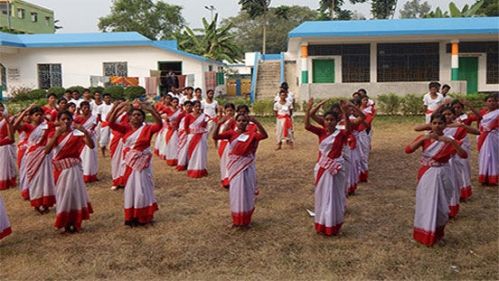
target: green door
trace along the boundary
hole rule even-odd
[[[459,70],[458,79],[463,81],[467,81],[467,94],[472,94],[478,92],[478,57],[459,57]]]
[[[321,59],[319,60],[313,60],[313,83],[334,83],[335,81],[335,61],[332,59]]]

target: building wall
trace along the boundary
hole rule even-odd
[[[302,84],[299,88],[299,95],[297,95],[299,101],[306,101],[311,97],[323,99],[325,98],[340,97],[348,98],[349,97],[360,88],[366,89],[370,97],[376,97],[382,94],[394,93],[403,96],[409,94],[413,94],[422,95],[428,92],[428,82],[371,82],[369,83],[345,83],[323,84]],[[451,86],[450,93],[462,93],[466,92],[466,81],[454,81],[442,80],[441,84],[447,84]]]
[[[142,47],[99,47],[77,48],[32,48],[18,49],[14,54],[0,54],[3,65],[8,69],[7,74],[7,84],[9,93],[15,87],[21,87],[38,88],[38,71],[37,64],[61,63],[62,72],[62,79],[63,87],[68,87],[78,85],[86,87],[90,86],[90,75],[103,76],[103,62],[127,62],[128,74],[129,77],[139,77],[140,85],[145,86],[145,77],[150,77],[150,70],[158,70],[158,61],[182,61],[182,70],[183,74],[195,74],[195,87],[205,88],[204,72],[208,71],[209,64],[188,57],[180,56],[174,53],[151,47]],[[9,73],[18,73],[15,75],[9,75]],[[216,65],[212,69],[217,70]]]
[[[18,0],[14,0],[10,5],[11,9],[11,15],[10,28],[15,31],[19,33],[55,33],[54,22],[54,14],[51,10],[26,2]],[[8,28],[9,26],[8,16],[0,12],[0,28]],[[18,9],[24,9],[25,17],[20,19],[18,16]],[[31,13],[37,13],[37,21],[35,22],[32,21]],[[47,22],[46,18],[50,19]]]

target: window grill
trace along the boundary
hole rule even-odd
[[[439,43],[411,43],[409,44],[378,44],[377,49],[377,82],[392,82],[415,81],[428,81],[439,80]]]
[[[308,52],[310,56],[341,56],[342,68],[342,83],[357,82],[370,82],[370,44],[344,44],[342,45],[310,45],[308,48]]]
[[[38,74],[39,88],[43,89],[47,89],[53,87],[61,87],[62,85],[62,71],[61,64],[38,64]]]

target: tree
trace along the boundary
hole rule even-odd
[[[203,28],[195,29],[193,30],[187,26],[182,33],[178,32],[176,35],[180,49],[212,59],[221,61],[225,60],[234,63],[242,58],[242,50],[236,45],[235,40],[236,34],[230,32],[233,27],[231,23],[226,23],[219,27],[217,26],[218,16],[217,13],[209,24],[206,18],[202,18]]]
[[[374,18],[379,19],[386,19],[393,15],[395,11],[397,0],[372,0],[371,5],[371,12]]]
[[[181,14],[182,7],[175,5],[171,5],[161,1],[155,3],[151,0],[113,0],[113,4],[110,14],[104,17],[99,18],[98,26],[100,30],[105,32],[120,31],[136,31],[151,39],[167,39],[172,38],[176,31],[180,30],[185,22]]]
[[[262,27],[263,31],[262,53],[265,54],[266,52],[266,42],[267,20],[267,16],[271,0],[240,0],[239,3],[242,7],[242,10],[244,10],[252,17],[261,17],[262,23],[263,21]]]
[[[426,17],[431,18],[457,17],[470,17],[481,16],[480,9],[484,4],[486,0],[480,0],[475,2],[471,7],[467,4],[460,10],[454,2],[449,2],[449,11],[443,11],[437,7],[435,11],[430,12]]]
[[[484,2],[483,4],[478,10],[477,14],[486,16],[490,17],[499,16],[499,1],[495,0],[486,0],[482,1]]]
[[[281,6],[270,8],[267,16],[268,22],[272,22],[272,27],[267,30],[268,37],[273,39],[266,43],[266,53],[278,53],[287,50],[288,38],[288,33],[294,28],[305,21],[310,20],[316,20],[318,17],[318,12],[307,7],[299,6]],[[236,44],[241,48],[243,52],[253,52],[261,49],[262,43],[261,41],[263,29],[261,27],[262,23],[261,19],[252,17],[245,11],[240,11],[237,16],[225,19],[223,23],[229,22],[233,24],[234,28],[234,33],[239,34],[236,38]]]
[[[348,10],[344,10],[341,8],[344,3],[344,0],[319,0],[319,10],[320,14],[319,19],[324,20],[347,20],[352,19],[354,13]],[[350,0],[350,3],[354,4],[359,3],[363,3],[367,0]]]
[[[413,1],[406,2],[403,7],[400,11],[400,17],[403,18],[423,18],[430,12],[431,8],[431,6],[426,1],[421,3],[420,0],[411,0]]]
[[[57,24],[59,24],[59,20],[55,20],[54,23],[54,29],[56,30],[63,29],[63,27],[59,25]]]

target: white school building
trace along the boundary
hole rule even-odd
[[[104,86],[112,76],[138,78],[139,85],[145,87],[146,78],[161,76],[158,80],[158,91],[167,91],[162,85],[161,78],[171,69],[175,74],[188,76],[185,85],[206,89],[206,77],[222,70],[224,64],[220,62],[179,50],[175,40],[153,41],[135,32],[91,33],[77,34],[9,34],[0,32],[0,84],[4,90],[5,97],[18,87],[39,88],[82,86]]]

